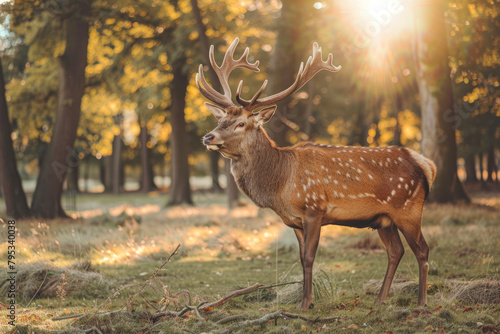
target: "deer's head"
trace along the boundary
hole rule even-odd
[[[239,83],[236,94],[237,105],[232,101],[228,78],[231,72],[237,68],[245,68],[259,73],[259,60],[252,64],[248,62],[249,49],[247,47],[240,59],[236,60],[232,57],[240,39],[236,38],[226,52],[222,65],[218,67],[214,57],[214,48],[212,44],[209,54],[211,65],[216,73],[224,92],[222,95],[206,82],[203,71],[203,65],[200,65],[196,80],[200,92],[213,103],[206,103],[207,107],[220,123],[216,128],[203,137],[203,143],[210,150],[219,151],[228,158],[236,158],[248,149],[248,143],[251,143],[257,134],[261,126],[272,118],[276,109],[275,103],[289,96],[303,86],[316,74],[322,70],[327,70],[333,72],[340,70],[340,66],[336,67],[332,63],[333,57],[330,53],[326,62],[322,61],[321,50],[317,43],[313,43],[313,54],[307,61],[305,65],[301,63],[295,82],[287,89],[279,93],[262,98],[259,98],[267,85],[267,79],[251,100],[246,100],[241,97],[242,81]]]

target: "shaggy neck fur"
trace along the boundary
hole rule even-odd
[[[231,169],[240,190],[245,194],[260,207],[276,209],[281,205],[281,193],[287,181],[294,170],[294,154],[289,150],[278,148],[275,143],[269,137],[264,129],[260,126],[246,146],[242,151],[242,155],[236,160],[232,160]]]

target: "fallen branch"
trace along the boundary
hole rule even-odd
[[[84,317],[88,315],[87,313],[83,314],[79,313],[81,314],[66,315],[68,316],[57,317],[50,319],[53,321],[58,321],[62,320],[71,319],[75,318],[76,319]]]
[[[205,310],[222,305],[230,299],[243,295],[247,294],[251,292],[255,291],[264,286],[264,285],[258,283],[254,285],[253,286],[238,290],[234,291],[223,297],[217,301],[208,304],[204,306],[203,310]]]
[[[238,315],[229,316],[220,320],[215,323],[219,325],[221,325],[230,322],[243,319],[244,318],[246,318],[246,316],[242,314]]]
[[[73,319],[73,318],[77,319],[85,317],[91,315],[94,317],[96,314],[89,313],[81,313],[77,314],[74,314],[65,316],[57,317],[50,319],[53,321],[57,321],[69,319]],[[120,310],[110,311],[103,313],[101,313],[97,314],[97,315],[101,316],[105,316],[111,314],[122,312],[121,308]]]
[[[339,316],[323,318],[318,317],[316,318],[311,318],[303,316],[303,315],[286,312],[283,312],[281,316],[293,319],[300,319],[305,321],[309,323],[323,322],[327,322],[340,319],[341,317]]]
[[[220,334],[230,333],[234,331],[236,329],[240,327],[247,326],[261,325],[266,323],[271,320],[277,319],[278,318],[282,315],[283,311],[279,309],[279,311],[273,313],[267,314],[264,316],[260,318],[253,320],[247,320],[228,327],[221,331]]]

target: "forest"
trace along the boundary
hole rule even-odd
[[[2,260],[6,264],[15,261],[16,325],[9,324],[9,286],[2,277],[0,307],[2,331],[13,333],[143,333],[318,332],[358,331],[396,333],[428,331],[440,332],[495,333],[500,329],[500,261],[500,177],[500,2],[496,0],[326,0],[0,0],[0,211]],[[267,79],[266,97],[286,89],[294,82],[296,73],[310,55],[315,41],[322,49],[323,61],[330,52],[339,72],[321,72],[295,94],[277,104],[276,115],[264,127],[279,147],[290,146],[306,141],[326,145],[375,147],[402,146],[420,153],[435,162],[438,172],[425,206],[422,226],[431,250],[428,308],[416,306],[418,271],[412,252],[408,250],[394,282],[390,300],[378,308],[372,305],[386,262],[386,252],[372,231],[333,227],[322,233],[313,279],[316,307],[303,314],[295,310],[300,264],[295,237],[272,211],[258,208],[239,191],[230,169],[230,160],[205,148],[201,138],[218,125],[195,81],[200,67],[212,89],[223,91],[209,56],[212,45],[218,65],[234,39],[240,39],[234,58],[239,58],[248,47],[250,63],[259,62],[260,72],[238,70],[229,77],[229,87],[249,99]],[[15,247],[8,236],[12,225],[16,225]]]

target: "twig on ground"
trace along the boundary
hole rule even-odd
[[[50,319],[53,321],[58,321],[62,320],[71,319],[75,318],[76,319],[84,317],[88,315],[89,314],[84,313],[84,314],[79,313],[81,314],[66,315],[68,316],[57,317]]]
[[[230,322],[243,319],[244,318],[246,318],[246,316],[242,314],[237,315],[229,316],[220,320],[215,323],[219,325],[221,325]]]
[[[316,318],[309,318],[299,314],[296,314],[287,312],[283,312],[282,315],[284,317],[295,319],[301,319],[306,321],[310,323],[323,322],[327,322],[340,319],[341,317],[339,316],[323,318],[318,317]]]
[[[144,296],[142,293],[138,295],[142,296],[141,297],[146,303],[148,305],[152,307],[157,311],[158,311],[160,310],[156,307],[144,297]]]
[[[45,282],[46,278],[47,278],[48,270],[45,271],[45,276],[42,282],[37,290],[28,303],[25,307],[26,308],[28,308],[31,303],[34,299],[42,287]]]
[[[240,327],[246,326],[250,326],[259,325],[266,323],[271,320],[277,319],[278,318],[282,315],[283,311],[279,309],[279,311],[273,313],[267,314],[260,318],[252,320],[246,320],[228,327],[221,331],[220,334],[230,333],[234,330]]]
[[[258,283],[254,285],[253,286],[238,290],[232,292],[223,297],[217,301],[210,303],[205,305],[204,310],[218,306],[222,305],[230,299],[239,296],[255,291],[264,286],[264,285]]]
[[[97,327],[93,327],[85,331],[85,334],[89,334],[95,332],[97,334],[103,334]]]
[[[60,317],[56,317],[51,319],[53,321],[57,321],[75,318],[76,319],[82,318],[90,315],[95,316],[95,314],[87,313],[80,314],[82,313],[78,314],[74,314]],[[104,316],[111,314],[122,312],[121,308],[120,310],[109,311],[104,313],[100,313],[97,315]]]

